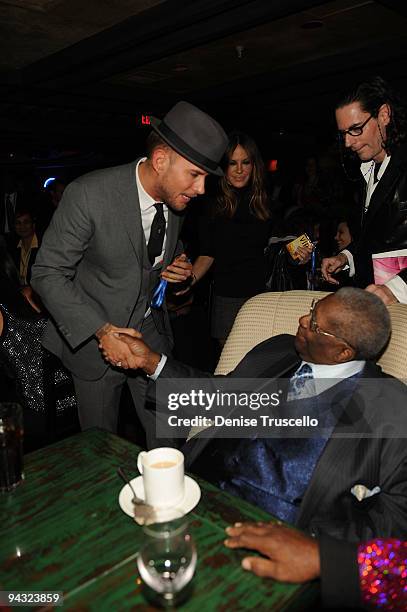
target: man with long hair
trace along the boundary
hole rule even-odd
[[[332,275],[348,266],[350,276],[355,276],[357,285],[377,294],[387,304],[398,302],[407,303],[407,268],[382,284],[374,277],[372,255],[388,253],[407,249],[407,209],[405,205],[407,194],[407,172],[406,117],[405,110],[398,96],[381,77],[376,77],[361,84],[341,99],[336,108],[336,120],[340,139],[343,146],[353,152],[361,161],[361,173],[364,190],[364,204],[361,216],[361,232],[359,240],[351,249],[345,249],[336,256],[323,259],[322,272],[325,279],[334,284],[338,282]]]

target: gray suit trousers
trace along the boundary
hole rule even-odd
[[[120,400],[123,385],[127,382],[137,414],[146,431],[148,447],[163,446],[156,440],[156,412],[145,408],[146,390],[148,380],[146,376],[138,371],[127,371],[112,367],[108,367],[102,377],[97,380],[84,380],[75,375],[73,377],[77,399],[79,419],[82,431],[96,426],[116,434]],[[144,320],[141,330],[146,341],[155,351],[169,355],[170,351],[169,336],[158,334],[151,315]]]

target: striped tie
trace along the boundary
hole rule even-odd
[[[304,397],[308,397],[311,395],[315,395],[314,379],[311,366],[305,363],[296,371],[290,380],[289,389],[287,396],[287,401],[293,401]]]

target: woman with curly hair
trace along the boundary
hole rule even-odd
[[[237,131],[230,134],[229,143],[224,160],[224,175],[219,182],[217,196],[208,203],[208,214],[201,228],[200,235],[200,254],[193,266],[194,283],[201,279],[213,265],[213,297],[211,335],[223,345],[232,327],[235,318],[240,308],[247,299],[265,290],[265,278],[266,274],[264,252],[270,232],[270,214],[264,166],[260,153],[254,140],[246,134]]]

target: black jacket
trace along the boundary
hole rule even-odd
[[[366,540],[372,537],[407,537],[407,522],[405,510],[407,503],[407,446],[403,437],[407,428],[406,393],[404,385],[395,379],[384,374],[378,366],[371,362],[367,362],[355,392],[349,397],[336,398],[344,407],[343,414],[316,465],[311,480],[300,505],[297,526],[319,537],[322,533],[350,541]],[[251,350],[228,376],[235,378],[272,378],[283,377],[287,371],[298,366],[301,361],[294,349],[293,336],[281,335],[262,342]],[[187,468],[194,471],[195,461],[201,456],[208,458],[210,442],[224,444],[220,438],[212,440],[208,431],[186,443],[182,449],[185,455]],[[210,377],[212,376],[168,358],[159,379],[184,379]],[[350,491],[355,484],[362,484],[371,490],[380,485],[380,492],[359,502]],[[186,413],[191,415],[191,409],[185,408]],[[363,424],[369,428],[364,431]]]
[[[321,596],[323,608],[359,608],[361,605],[361,595],[359,583],[359,570],[357,560],[357,543],[338,540],[324,534],[319,539],[321,571]]]
[[[371,254],[407,248],[407,145],[404,145],[392,153],[390,161],[371,198],[367,213],[362,217],[360,238],[356,244],[351,250],[355,258],[356,280],[356,285],[363,288],[374,282],[372,260]],[[400,274],[404,281],[407,282],[407,271]]]

